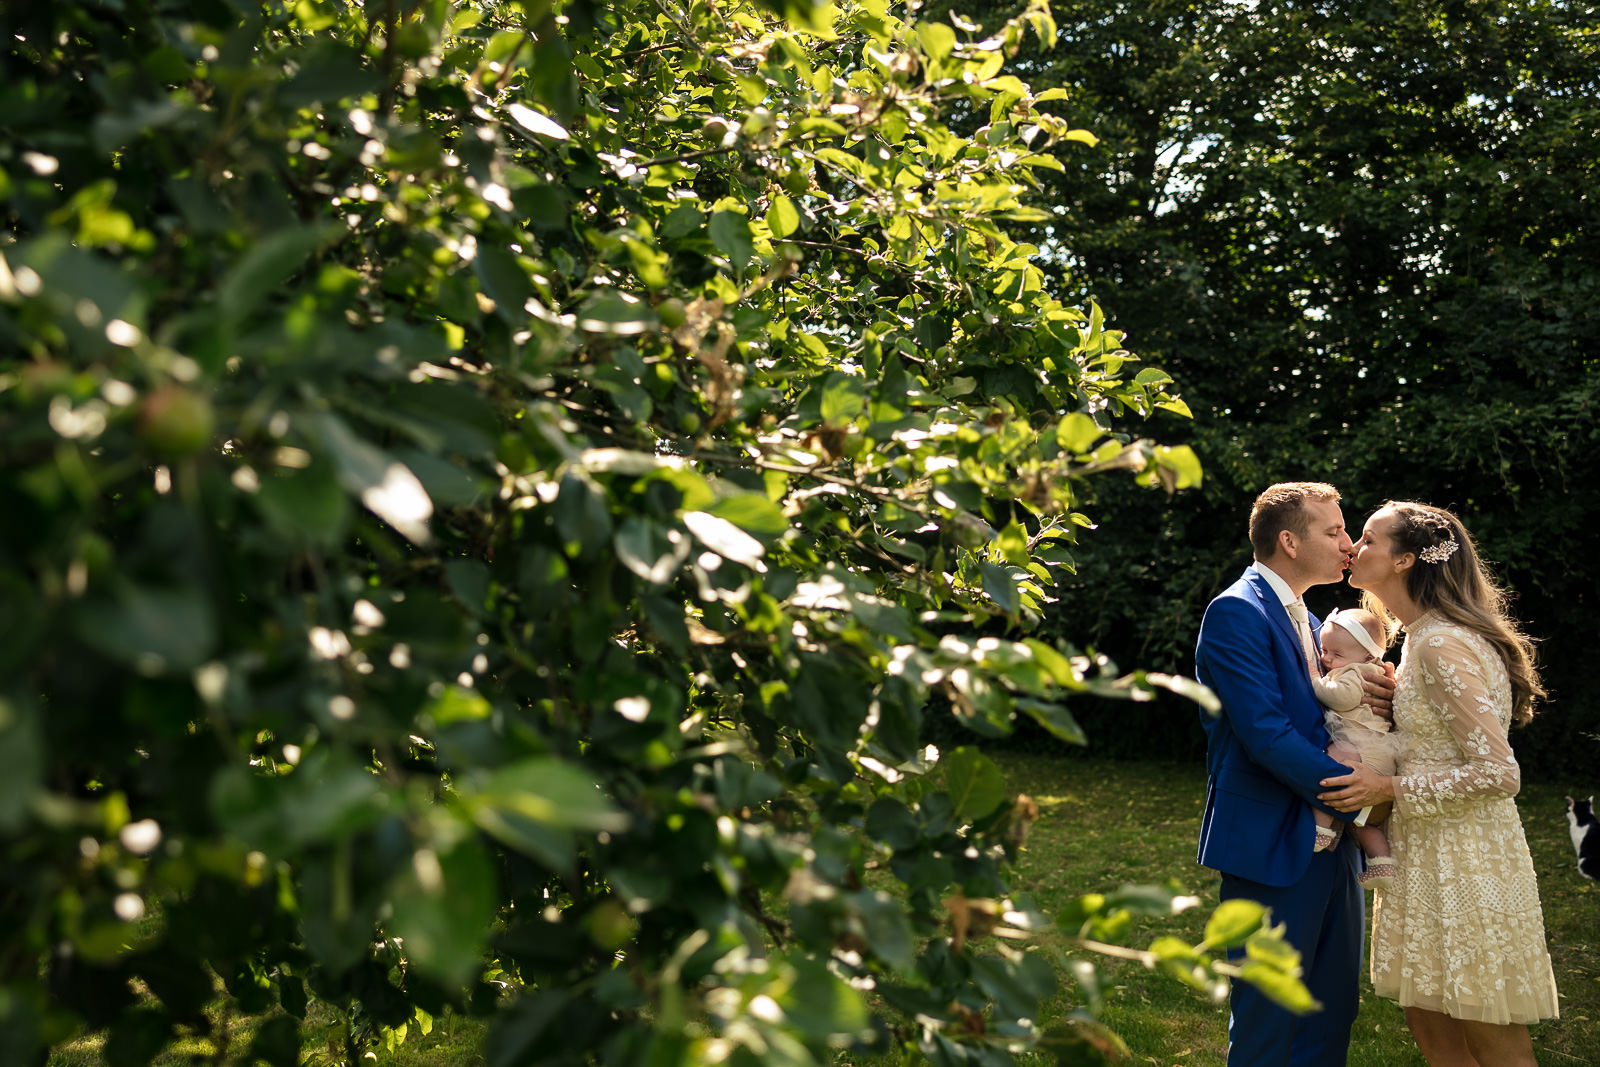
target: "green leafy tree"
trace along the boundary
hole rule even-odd
[[[1355,522],[1387,498],[1428,500],[1460,511],[1519,596],[1517,610],[1543,640],[1545,666],[1560,707],[1518,741],[1523,758],[1554,770],[1588,749],[1575,742],[1600,716],[1579,671],[1595,586],[1596,430],[1600,325],[1592,310],[1600,266],[1595,197],[1600,10],[1590,3],[1481,2],[1352,8],[1294,1],[1265,3],[1056,4],[1064,47],[1046,51],[1026,44],[1016,68],[1038,90],[1065,89],[1052,111],[1101,137],[1095,150],[1059,152],[1065,173],[1046,177],[1053,218],[1010,231],[1042,247],[1041,266],[1062,290],[1100,298],[1134,325],[1133,347],[1174,374],[1196,419],[1166,436],[1192,445],[1206,465],[1207,485],[1177,508],[1157,496],[1111,492],[1092,503],[1098,520],[1120,532],[1080,567],[1070,593],[1090,609],[1068,616],[1062,633],[1123,659],[1173,671],[1187,670],[1203,606],[1247,561],[1243,521],[1254,494],[1277,479],[1313,477],[1338,483]],[[1164,732],[1183,752],[1198,749],[1199,733]],[[980,19],[997,25],[1016,5],[992,5]],[[1141,745],[1155,730],[1119,732]]]
[[[1026,34],[1055,35],[1042,4],[980,38],[966,22],[907,21],[880,2],[773,10],[748,4],[110,1],[6,6],[0,16],[0,457],[0,902],[0,1048],[21,1063],[84,1028],[108,1031],[107,1062],[141,1064],[181,1034],[208,1034],[219,1059],[294,1064],[310,998],[343,1010],[347,1057],[449,1010],[491,1015],[488,1062],[819,1062],[840,1046],[898,1047],[946,1062],[1005,1061],[1015,1050],[1114,1047],[1091,1019],[1039,1020],[1055,974],[1026,938],[1042,921],[1004,876],[1035,812],[974,748],[935,752],[920,737],[930,714],[1000,737],[1023,719],[1078,740],[1069,697],[1194,688],[1165,674],[1113,675],[1091,656],[1037,636],[1078,556],[1086,475],[1186,488],[1200,478],[1193,453],[1133,436],[1141,418],[1188,411],[1165,373],[1132,357],[1097,309],[1063,305],[1006,224],[1039,221],[1037,173],[1063,168],[1050,147],[1092,144],[1003,67]],[[1305,1008],[1294,957],[1256,911],[1232,909],[1194,946],[1160,943],[1144,957],[1205,990],[1229,973],[1221,948],[1253,942],[1247,976]],[[1175,906],[1168,889],[1083,899],[1061,922],[1087,943],[1124,937],[1130,914]],[[216,975],[234,1016],[268,1016],[242,1050],[208,1019]],[[982,137],[957,136],[942,116],[979,110],[990,118]]]

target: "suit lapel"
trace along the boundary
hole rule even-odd
[[[1247,570],[1249,584],[1263,611],[1297,651],[1300,647],[1300,639],[1288,614],[1273,588],[1261,574],[1253,563]],[[1318,627],[1313,626],[1313,634],[1316,634]]]

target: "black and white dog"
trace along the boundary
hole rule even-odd
[[[1585,800],[1579,801],[1566,797],[1570,836],[1577,853],[1579,873],[1590,879],[1600,879],[1600,823],[1593,810],[1593,796]]]

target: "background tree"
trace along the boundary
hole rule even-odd
[[[1252,495],[1275,480],[1312,477],[1338,483],[1354,523],[1386,499],[1421,499],[1459,510],[1517,595],[1516,610],[1539,637],[1553,698],[1549,716],[1518,738],[1524,760],[1552,773],[1587,763],[1600,713],[1580,674],[1599,579],[1593,517],[1600,505],[1595,423],[1600,325],[1594,310],[1600,265],[1595,196],[1600,12],[1593,3],[1485,2],[1350,6],[1292,2],[1056,5],[1064,48],[1023,54],[1018,68],[1034,85],[1066,88],[1068,98],[1050,109],[1101,137],[1097,149],[1059,153],[1065,172],[1050,179],[1054,216],[1023,234],[1044,249],[1051,286],[1116,307],[1135,328],[1134,346],[1181,382],[1196,419],[1171,437],[1192,444],[1208,469],[1204,490],[1175,507],[1157,495],[1113,494],[1097,502],[1096,517],[1119,533],[1078,570],[1061,632],[1124,660],[1187,671],[1203,605],[1248,561],[1243,523]],[[1198,752],[1200,732],[1164,729],[1101,731],[1096,739],[1179,753]],[[1314,594],[1324,608],[1353,598],[1332,590]]]
[[[1086,1017],[1036,1024],[1054,972],[1025,942],[1042,918],[1008,890],[1004,869],[1035,812],[973,748],[935,753],[918,734],[935,711],[997,736],[1024,718],[1073,740],[1069,696],[1192,688],[1162,674],[1117,676],[1077,649],[1034,637],[1080,551],[1082,477],[1100,470],[1180,489],[1199,480],[1192,452],[1132,437],[1141,418],[1187,411],[1164,372],[1135,360],[1096,308],[1064,305],[1002,223],[1045,219],[1025,202],[1057,144],[1092,145],[1002,66],[1026,33],[1055,34],[1042,5],[980,37],[964,22],[907,22],[874,0],[842,8],[694,3],[93,0],[0,8],[0,833],[7,861],[0,877],[0,1059],[26,1063],[80,1029],[108,1029],[107,1062],[141,1064],[181,1034],[207,1033],[220,1060],[296,1063],[308,997],[346,1011],[346,1057],[448,1009],[493,1015],[488,1061],[815,1063],[840,1046],[896,1047],[946,1062],[1005,1061],[1015,1050],[1114,1048]],[[1294,957],[1248,905],[1228,905],[1194,947],[1166,940],[1152,957],[1200,988],[1239,972],[1304,1007]],[[1119,936],[1133,911],[1175,907],[1172,888],[1082,898],[1060,921],[1102,941]],[[267,1015],[244,1048],[209,1021],[215,975],[234,1015]],[[952,134],[944,113],[985,110],[982,138]],[[1257,949],[1240,972],[1212,954],[1249,938]]]

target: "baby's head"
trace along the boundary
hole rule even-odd
[[[1321,632],[1322,660],[1324,669],[1331,671],[1353,663],[1380,662],[1389,638],[1387,624],[1374,613],[1361,609],[1335,610],[1326,619]]]

